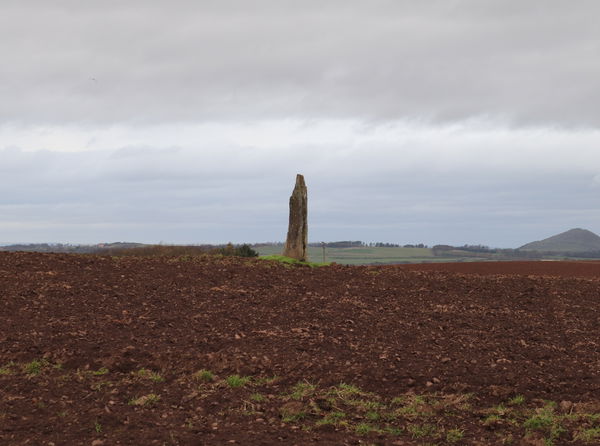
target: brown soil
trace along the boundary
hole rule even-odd
[[[0,252],[0,444],[71,445],[325,444],[532,444],[584,444],[600,430],[600,262],[528,262],[366,267],[333,266],[321,268],[291,267],[266,261],[211,257],[127,258]],[[545,414],[563,427],[558,431],[535,419]],[[248,378],[236,384],[233,374]],[[513,399],[522,394],[525,403]]]
[[[600,278],[600,261],[505,261],[501,262],[476,262],[454,263],[435,263],[403,265],[404,269],[423,271],[439,271],[469,274],[493,275],[497,274],[510,275],[527,275],[546,276],[569,277],[581,277]]]

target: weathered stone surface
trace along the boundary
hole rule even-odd
[[[303,261],[306,261],[307,237],[308,230],[307,219],[307,190],[303,176],[298,174],[296,178],[296,183],[290,199],[290,204],[289,225],[286,243],[283,255]]]

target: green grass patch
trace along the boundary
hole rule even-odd
[[[0,367],[0,375],[10,375],[12,372],[12,368],[15,364],[12,362],[10,362],[4,365],[5,366]]]
[[[407,427],[407,430],[414,439],[426,437],[431,437],[436,436],[437,432],[437,427],[432,424],[425,424],[421,425],[417,424],[412,424]]]
[[[556,404],[553,402],[547,402],[546,406],[537,410],[535,414],[531,416],[522,424],[529,434],[535,432],[542,434],[545,438],[545,443],[549,446],[554,444],[554,441],[558,439],[562,434],[566,432],[560,421],[561,421],[559,416],[555,415],[553,411]]]
[[[464,431],[460,429],[451,429],[446,432],[446,442],[451,444],[456,443],[460,441],[464,438]]]
[[[586,444],[596,444],[600,443],[600,427],[592,428],[579,430],[574,434],[574,439],[582,442]]]
[[[45,360],[34,360],[29,363],[28,363],[23,366],[23,370],[26,374],[31,375],[37,375],[41,373],[44,367],[48,366],[48,362]]]
[[[215,377],[213,373],[210,371],[205,369],[201,369],[194,374],[194,378],[197,380],[204,382],[210,382],[214,381]]]
[[[489,426],[497,423],[502,422],[502,418],[498,415],[496,414],[492,414],[484,418],[482,423],[486,426]]]
[[[327,247],[325,253],[327,262],[334,262],[340,264],[355,264],[353,265],[380,263],[396,263],[400,262],[411,263],[427,261],[448,261],[448,258],[434,258],[432,249],[424,248],[377,247],[365,247],[339,248]],[[281,245],[265,245],[255,247],[260,256],[280,255],[283,248]],[[323,251],[321,247],[311,246],[307,246],[308,262],[321,262],[323,259]]]
[[[259,393],[252,393],[254,394],[250,395],[250,399],[255,402],[264,402],[266,399],[267,398],[263,395]]]
[[[308,416],[307,409],[302,403],[294,402],[284,404],[279,411],[283,422],[296,422],[304,419]]]
[[[275,261],[287,265],[299,266],[318,267],[328,266],[332,263],[326,262],[314,262],[300,261],[296,259],[280,255],[269,255],[263,256],[258,258],[262,260]]]
[[[156,383],[164,382],[164,379],[159,373],[143,368],[136,372],[136,375],[141,378],[148,379]]]
[[[401,401],[397,398],[393,398],[394,405],[401,404],[405,404],[402,407],[395,409],[394,414],[400,416],[411,418],[420,417],[429,417],[434,415],[433,409],[425,396],[419,395],[411,395],[409,396],[405,396]]]
[[[525,397],[522,395],[516,395],[515,397],[511,398],[508,402],[509,405],[515,406],[524,404],[525,400]]]
[[[138,406],[150,406],[154,405],[158,402],[159,402],[161,398],[158,394],[150,393],[152,394],[145,395],[141,397],[132,399],[128,402],[129,405]]]
[[[381,417],[379,413],[375,411],[368,411],[365,416],[368,420],[372,421],[376,421],[380,420]]]
[[[304,412],[298,412],[300,413],[288,414],[290,415],[284,415],[281,420],[285,423],[295,422],[303,420],[308,415]]]
[[[265,385],[269,385],[274,383],[281,378],[279,378],[279,377],[275,375],[276,376],[264,377],[258,377],[254,379],[254,383],[259,386]]]
[[[500,416],[504,416],[510,413],[511,411],[511,409],[510,408],[506,408],[503,404],[499,404],[492,409],[496,414]]]
[[[389,426],[383,429],[384,434],[385,433],[390,434],[388,435],[398,436],[403,434],[404,433],[404,429],[397,427],[391,426]]]
[[[366,435],[373,432],[379,432],[379,429],[375,426],[372,425],[368,423],[359,423],[355,428],[355,432],[360,435]]]
[[[251,381],[251,377],[235,375],[231,375],[226,378],[226,382],[229,387],[234,388],[238,388],[243,387]]]
[[[330,394],[342,400],[347,403],[354,403],[354,406],[361,401],[356,397],[361,397],[369,394],[365,393],[360,388],[354,385],[343,383],[341,383],[335,387],[331,389]]]
[[[335,412],[328,413],[327,415],[320,420],[318,420],[316,424],[319,425],[337,425],[345,419],[347,415],[343,412],[339,411],[335,411]]]
[[[306,397],[313,395],[316,389],[316,386],[308,382],[299,382],[293,386],[292,391],[290,397],[295,400],[301,400]]]
[[[92,390],[99,391],[100,391],[105,387],[109,386],[111,384],[107,381],[101,381],[96,383],[91,386]]]

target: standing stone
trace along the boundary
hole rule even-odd
[[[298,174],[296,178],[296,183],[290,199],[289,225],[286,243],[283,255],[289,257],[302,261],[306,261],[307,237],[308,228],[307,221],[307,190],[303,175]]]

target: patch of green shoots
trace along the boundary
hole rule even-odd
[[[534,415],[526,420],[522,426],[529,430],[534,430],[538,431],[550,429],[553,425],[555,421],[553,416],[547,413],[542,413]]]
[[[425,424],[421,425],[417,424],[412,424],[407,427],[408,431],[414,439],[421,438],[428,436],[435,436],[437,432],[437,427],[432,424]]]
[[[255,402],[264,402],[266,399],[267,398],[263,395],[259,393],[252,393],[254,394],[250,395],[250,399]]]
[[[365,416],[368,420],[373,421],[377,421],[381,418],[379,413],[375,411],[368,411]]]
[[[499,415],[493,414],[488,416],[483,420],[483,424],[487,426],[490,425],[497,423],[502,421],[502,419]]]
[[[406,398],[402,401],[406,405],[395,410],[395,414],[400,416],[413,417],[428,417],[433,415],[433,413],[428,405],[425,397],[420,395],[414,395],[409,398],[411,399]]]
[[[302,412],[296,414],[284,416],[282,419],[282,421],[287,423],[292,422],[300,421],[306,417],[306,413]]]
[[[377,432],[378,430],[377,428],[372,425],[368,423],[359,423],[355,428],[355,432],[360,435],[366,435],[372,432]]]
[[[562,426],[558,417],[556,417],[553,411],[556,404],[551,402],[547,402],[547,405],[529,418],[523,423],[523,426],[529,433],[534,431],[539,432],[546,436],[545,441],[544,439],[546,445],[553,445],[555,440],[559,438],[561,434],[565,432],[565,430]]]
[[[308,382],[299,382],[293,386],[292,391],[290,397],[295,400],[301,400],[306,397],[311,395],[316,391],[316,386]]]
[[[274,261],[290,266],[300,266],[317,267],[328,266],[332,263],[326,262],[310,262],[302,261],[292,258],[280,255],[270,255],[266,256],[262,256],[258,258],[262,260]]]
[[[142,378],[153,380],[152,381],[157,383],[164,382],[164,378],[159,374],[150,370],[143,368],[137,372],[137,376],[138,376]]]
[[[402,428],[392,427],[394,426],[389,426],[384,429],[385,434],[386,433],[396,436],[402,435],[404,431]]]
[[[346,419],[346,415],[345,413],[340,411],[335,411],[337,412],[333,412],[329,413],[315,424],[320,425],[336,425],[340,423],[345,417]]]
[[[266,377],[259,377],[254,380],[255,384],[260,386],[263,385],[268,384],[272,384],[278,380],[279,380],[279,377],[275,375],[276,376]]]
[[[242,387],[249,383],[251,381],[251,377],[244,377],[237,375],[231,375],[226,378],[226,383],[232,388],[237,388]]]
[[[141,397],[132,399],[128,402],[129,405],[142,406],[151,406],[157,403],[161,399],[159,395],[152,393],[151,394],[145,395]]]
[[[391,404],[394,405],[402,405],[406,404],[407,400],[407,397],[405,396],[401,396],[399,397],[395,397],[391,400]]]
[[[446,432],[446,442],[452,444],[461,441],[464,437],[464,430],[458,429],[451,429]]]
[[[525,402],[525,397],[522,395],[516,395],[515,397],[511,398],[508,402],[509,405],[514,405],[512,406],[521,405]]]
[[[580,441],[586,444],[596,444],[600,443],[600,427],[595,427],[597,428],[592,428],[580,430],[576,432],[574,436],[574,440]]]
[[[362,402],[355,397],[367,395],[360,388],[354,385],[344,383],[340,383],[340,384],[332,389],[330,393],[343,400],[346,402],[351,402],[357,405]]]
[[[0,367],[0,375],[7,375],[11,374],[11,369],[15,364],[12,362],[10,362],[4,365],[5,366]]]
[[[215,378],[214,374],[210,371],[205,369],[201,369],[194,374],[194,378],[200,381],[205,382],[212,382]]]
[[[34,360],[29,363],[28,363],[23,366],[23,370],[26,374],[31,375],[38,375],[47,364],[47,361],[43,360]]]
[[[365,410],[370,411],[375,411],[380,409],[384,409],[386,406],[383,404],[377,401],[365,400],[356,400],[357,406],[359,406]]]

